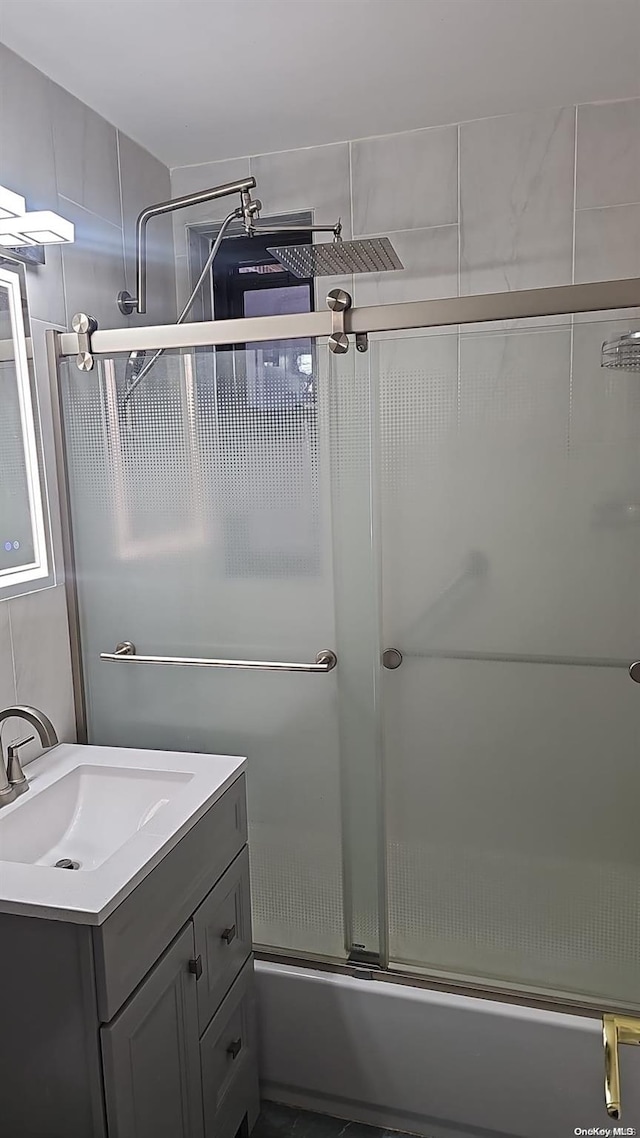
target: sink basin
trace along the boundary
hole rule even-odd
[[[26,766],[30,790],[0,811],[0,911],[99,925],[192,827],[244,770],[244,759],[231,756],[61,744]],[[64,869],[55,865],[62,860],[68,864]]]
[[[52,866],[62,859],[72,860],[83,871],[95,869],[137,832],[144,828],[194,776],[190,772],[144,770],[133,768],[82,765],[71,771],[44,789],[29,802],[25,798],[22,810],[16,811],[3,823],[0,818],[0,860]]]

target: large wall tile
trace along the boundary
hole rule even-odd
[[[167,200],[172,196],[169,170],[153,156],[128,137],[118,132],[122,197],[122,205],[127,289],[134,295],[136,291],[136,221],[142,208]],[[148,224],[147,253],[148,279],[147,314],[143,315],[133,314],[130,323],[143,325],[174,322],[176,317],[175,300],[175,280],[172,219],[170,214],[152,219]]]
[[[583,105],[578,107],[577,146],[576,202],[577,208],[617,205],[640,202],[640,99],[604,104]]]
[[[351,236],[350,170],[348,142],[331,145],[261,155],[250,158],[250,170],[257,180],[256,194],[263,203],[262,214],[264,218],[283,213],[312,210],[315,224],[333,224],[341,217],[344,237]]]
[[[175,168],[171,172],[171,196],[176,197],[188,194],[250,176],[250,159],[246,157]],[[177,211],[173,215],[173,225],[176,256],[186,255],[187,249],[186,226],[213,221],[220,221],[240,203],[237,194]],[[256,189],[255,196],[261,197]]]
[[[9,602],[16,680],[17,702],[36,706],[51,718],[61,741],[73,740],[75,736],[75,722],[65,590],[62,585],[15,599]],[[31,752],[26,752],[27,757],[33,757]],[[36,750],[36,742],[32,746]]]
[[[87,310],[96,316],[103,327],[128,324],[116,307],[116,294],[125,284],[122,218],[124,212],[130,289],[134,290],[135,220],[140,207],[170,197],[169,171],[133,142],[121,136],[118,153],[115,129],[20,58],[0,44],[0,159],[2,183],[25,195],[29,208],[56,209],[76,224],[76,244],[64,248],[48,246],[45,266],[27,267],[26,275],[41,428],[50,503],[55,566],[58,580],[63,576],[59,514],[54,462],[50,397],[44,343],[44,329],[53,325],[64,328],[75,311]],[[14,673],[18,680],[18,699],[41,707],[50,714],[62,739],[72,739],[75,731],[64,589],[62,585],[0,602],[0,706],[16,701]],[[140,320],[175,319],[175,285],[171,222],[168,218],[151,229],[150,314]],[[17,719],[6,725],[6,737],[24,735],[26,726]],[[25,757],[33,757],[40,748],[33,742]]]
[[[64,247],[63,252],[64,273],[68,324],[75,312],[85,312],[95,317],[101,327],[108,328],[126,325],[128,319],[120,314],[117,305],[117,293],[125,288],[124,256],[121,229],[65,198],[59,197],[59,211],[76,224],[75,243]]]
[[[460,130],[461,236],[461,294],[530,288],[570,283],[572,270],[574,132],[574,108],[565,109],[501,117],[462,124]]]
[[[64,288],[62,246],[50,245],[45,249],[45,265],[27,266],[26,275],[28,303],[30,315],[37,319],[66,327],[66,314]],[[50,208],[57,210],[57,195],[54,195],[49,204]],[[62,208],[60,212],[70,220],[74,220]]]
[[[454,223],[458,221],[457,166],[457,126],[448,126],[355,141],[351,144],[354,227],[355,234],[376,234],[403,229],[413,229]]]
[[[405,270],[356,275],[354,279],[355,285],[355,303],[359,306],[456,296],[458,291],[458,226],[453,225],[389,234]]]
[[[188,262],[188,257],[185,255],[176,257],[175,264],[177,307],[178,311],[181,311],[189,296],[190,290],[190,282]]]
[[[551,443],[564,448],[568,429],[571,333],[569,328],[557,329],[552,328],[539,331],[521,330],[508,334],[483,333],[462,337],[460,348],[461,355],[460,408],[461,425],[476,430],[481,423],[489,436],[493,432],[496,438],[510,446],[517,442],[533,442],[537,447]]]
[[[579,210],[576,214],[575,245],[575,283],[640,276],[640,204],[596,209]]]
[[[60,505],[55,454],[51,400],[51,391],[49,381],[45,334],[51,323],[31,318],[30,322],[40,425],[49,503],[49,513],[51,525],[55,579],[59,582],[63,577],[63,556],[60,513]],[[73,360],[68,366],[74,366]]]
[[[56,183],[51,108],[52,83],[45,76],[0,43],[0,153],[2,157],[2,183],[24,195],[29,209],[55,209]]]
[[[457,548],[463,564],[467,549],[482,552],[486,569],[470,591],[466,604],[458,605],[442,634],[448,645],[482,651],[538,653],[571,651],[583,635],[574,605],[568,605],[581,549],[573,539],[576,523],[572,510],[573,500],[567,486],[567,443],[569,424],[571,330],[551,328],[540,332],[522,331],[506,335],[490,333],[460,338],[460,434],[458,447],[452,451],[449,468],[450,484],[442,525],[449,524],[449,547]],[[456,529],[451,533],[451,518],[456,518]]]
[[[0,163],[2,174],[2,184],[24,196],[30,209],[56,209],[57,195],[51,108],[52,85],[46,77],[0,43]],[[29,270],[27,274],[30,311],[40,319],[50,319],[57,323],[64,323],[65,319],[61,254],[59,249],[49,247],[46,252],[46,264]]]
[[[607,461],[610,466],[632,459],[631,472],[637,488],[640,465],[640,385],[638,373],[624,369],[602,369],[601,364],[601,348],[604,341],[617,338],[630,330],[627,320],[617,320],[603,314],[600,321],[574,325],[573,344],[570,443],[572,449],[586,447],[607,448]],[[610,514],[611,523],[625,523],[625,510]],[[628,521],[636,525],[635,516],[627,515]],[[626,444],[633,443],[632,449],[620,449]]]
[[[16,697],[15,688],[9,615],[9,602],[0,602],[0,709],[8,706],[15,702]]]
[[[120,190],[116,130],[112,125],[58,85],[51,84],[57,192],[116,225],[121,226]]]

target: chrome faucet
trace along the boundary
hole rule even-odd
[[[0,808],[15,800],[15,798],[29,789],[29,784],[20,762],[19,747],[33,740],[34,735],[29,735],[21,739],[13,741],[8,747],[6,769],[0,747]],[[0,710],[0,725],[8,718],[21,718],[30,724],[36,731],[44,749],[49,749],[57,745],[59,741],[52,723],[45,714],[30,706],[17,705]]]

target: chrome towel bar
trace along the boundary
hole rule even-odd
[[[113,653],[100,653],[100,659],[110,661],[124,661],[145,664],[160,664],[193,667],[207,667],[296,672],[327,673],[336,667],[337,661],[335,653],[329,650],[323,650],[318,653],[314,662],[309,663],[235,660],[146,655],[138,655],[134,644],[129,641],[118,643]]]

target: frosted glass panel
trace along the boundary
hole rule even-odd
[[[600,369],[600,343],[627,324],[583,323],[391,339],[376,343],[381,464],[379,498],[382,536],[383,646],[403,652],[402,667],[383,673],[391,958],[443,973],[638,1004],[640,956],[640,848],[637,825],[640,796],[640,689],[630,681],[626,666],[640,654],[640,384],[637,374]]]
[[[72,364],[64,373],[65,417],[91,742],[247,755],[255,941],[262,944],[334,955],[344,955],[337,674],[299,674],[147,667],[101,662],[98,655],[132,639],[140,653],[311,662],[321,649],[335,647],[332,550],[326,432],[327,394],[318,393],[312,375],[301,397],[293,401],[275,384],[267,401],[251,399],[252,351],[218,353],[209,350],[160,358],[126,405],[127,362],[120,358],[100,362],[94,372],[81,375]]]

